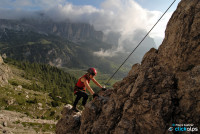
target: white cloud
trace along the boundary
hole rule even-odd
[[[34,10],[35,8],[38,9],[45,9],[45,10],[50,8],[54,8],[56,6],[60,4],[62,4],[62,5],[67,3],[66,0],[1,0],[1,3],[0,7],[3,8],[20,9],[24,9],[25,7],[26,11],[29,7],[30,10]]]
[[[46,11],[47,14],[54,19],[58,20],[56,21],[61,21],[67,19],[65,18],[72,20],[70,21],[81,22],[85,22],[89,23],[91,19],[92,19],[95,17],[91,15],[95,15],[94,14],[99,12],[99,10],[91,6],[75,6],[69,3],[65,5],[61,5],[61,4],[56,7],[57,8],[52,8]]]
[[[160,21],[155,27],[152,31],[150,35],[152,38],[158,38],[156,37],[163,38],[165,36],[165,32],[164,34],[166,27],[166,26],[172,14],[172,12],[169,12],[164,15],[166,16],[163,16],[163,17]],[[157,14],[157,18],[161,18],[160,17],[163,13],[161,13],[161,12]]]
[[[7,5],[11,7],[21,8],[25,6],[40,7],[49,16],[54,20],[60,21],[68,18],[72,21],[79,22],[86,22],[92,24],[96,30],[101,30],[106,34],[110,32],[118,32],[122,35],[118,42],[119,47],[123,45],[123,40],[130,39],[134,36],[134,32],[138,29],[146,30],[147,31],[151,29],[151,28],[162,14],[161,12],[157,11],[149,11],[143,8],[133,0],[105,0],[101,5],[100,10],[92,6],[76,6],[63,0],[17,0],[13,2],[10,0],[1,0],[1,3]],[[164,37],[164,30],[169,19],[172,13],[168,13],[165,18],[161,20],[161,21],[149,35],[154,38],[159,38],[159,39]],[[101,50],[100,53],[108,53],[108,51]],[[5,13],[0,13],[0,17],[4,16],[5,18]],[[20,16],[19,14],[24,11],[20,10],[18,12],[18,16]],[[113,52],[117,52],[119,50],[113,50]]]
[[[95,27],[96,30],[100,30],[104,32],[105,34],[111,32],[111,31],[118,32],[122,35],[120,39],[122,43],[123,41],[124,40],[130,38],[130,36],[134,36],[134,31],[138,29],[146,30],[147,31],[151,29],[151,28],[162,14],[161,12],[157,11],[149,11],[145,9],[144,9],[138,4],[132,0],[105,0],[101,5],[100,9],[90,6],[76,6],[69,3],[65,5],[60,4],[57,8],[53,8],[47,12],[51,16],[56,20],[63,20],[67,18],[68,18],[72,21],[87,22],[91,24]],[[163,38],[164,36],[164,30],[167,22],[169,18],[170,14],[167,15],[169,16],[159,22],[159,25],[157,25],[150,35],[151,37],[156,38]],[[119,41],[119,45],[121,45],[120,43]]]
[[[100,51],[94,52],[95,55],[103,57],[110,57],[117,56],[115,55],[119,52],[122,52],[123,50],[123,48],[119,46],[117,49],[111,49],[105,50],[101,49]]]
[[[48,9],[56,7],[59,5],[62,5],[67,4],[66,0],[32,0],[33,3],[38,6],[42,8],[43,9]]]

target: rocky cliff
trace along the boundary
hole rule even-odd
[[[102,40],[103,38],[103,33],[100,31],[96,31],[93,26],[83,23],[72,23],[68,21],[62,22],[55,22],[49,19],[43,20],[45,19],[41,20],[36,18],[34,19],[30,19],[14,20],[10,20],[0,19],[0,32],[4,32],[6,29],[18,31],[22,31],[26,32],[28,31],[32,31],[46,35],[51,34],[66,38],[67,39],[73,41],[83,41],[89,39],[93,39]]]
[[[8,83],[8,79],[11,75],[12,73],[9,68],[4,62],[2,57],[1,56],[0,54],[0,86],[4,85]]]
[[[199,116],[200,110],[200,35],[200,0],[182,0],[179,4],[177,9],[172,16],[167,26],[165,39],[158,50],[152,48],[149,52],[147,52],[143,58],[142,63],[133,65],[133,66],[127,77],[113,85],[114,89],[110,89],[104,92],[99,93],[100,97],[89,102],[81,113],[70,112],[70,106],[66,106],[64,110],[62,119],[57,123],[56,130],[56,134],[77,133],[83,134],[90,133],[98,134],[103,133],[114,133],[118,134],[137,133],[145,133],[160,134],[169,132],[169,127],[172,127],[172,124],[185,124],[190,123],[197,127],[200,125],[200,120]]]

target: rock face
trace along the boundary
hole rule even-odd
[[[80,125],[78,133],[82,134],[91,133],[99,134],[102,133],[114,133],[118,134],[137,133],[150,133],[154,134],[169,133],[168,128],[172,126],[173,123],[178,124],[185,124],[190,123],[195,125],[198,127],[200,123],[199,112],[200,114],[200,43],[200,0],[181,0],[177,9],[172,16],[167,26],[166,32],[166,36],[162,44],[158,50],[152,48],[149,52],[147,52],[143,58],[141,65],[136,63],[132,68],[127,77],[126,77],[121,81],[114,84],[114,88],[100,93],[100,97],[88,103],[82,113],[80,120]],[[56,128],[56,133],[63,134],[67,132],[72,132],[73,128],[69,129],[58,129],[62,126],[65,126],[64,122],[69,121],[62,118]],[[67,116],[70,114],[66,113],[62,116]]]
[[[66,105],[63,110],[62,112],[62,116],[63,115],[61,120],[59,120],[56,126],[57,127],[56,132],[58,134],[63,134],[61,133],[66,134],[77,134],[79,130],[81,122],[80,124],[80,122],[81,112],[79,112],[77,113],[72,110],[72,106],[70,105]]]
[[[81,23],[63,22],[53,22],[53,21],[49,19],[45,20],[41,20],[38,18],[36,18],[34,19],[13,20],[10,20],[0,19],[0,33],[1,31],[5,31],[5,29],[8,29],[18,31],[32,31],[43,34],[52,34],[66,38],[73,41],[80,41],[85,40],[91,38],[99,40],[102,40],[103,38],[103,33],[100,31],[96,31],[93,26],[89,25],[90,24]]]
[[[11,75],[11,72],[9,68],[4,62],[1,56],[0,57],[0,86],[1,86],[8,83],[8,79],[10,73]]]
[[[3,64],[4,63],[2,58],[0,54],[0,64]]]
[[[37,128],[37,126],[35,126],[23,125],[22,122],[25,123],[41,124],[42,125],[44,124],[53,125],[57,123],[53,120],[35,119],[29,117],[25,114],[13,111],[4,110],[0,110],[0,134],[37,134],[38,132],[35,128]],[[43,133],[53,134],[50,132],[40,132],[40,133],[45,134]],[[38,129],[42,128],[38,126]]]

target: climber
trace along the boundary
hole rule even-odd
[[[88,89],[91,95],[93,95],[93,98],[98,97],[99,97],[98,94],[95,93],[92,89],[89,84],[90,80],[91,80],[99,87],[104,91],[107,89],[105,88],[104,88],[96,81],[94,77],[97,75],[97,72],[95,68],[89,68],[87,71],[87,73],[81,77],[79,79],[75,86],[74,91],[75,96],[76,94],[76,98],[74,102],[73,107],[72,109],[77,112],[79,111],[76,107],[77,104],[79,100],[83,97],[82,105],[85,106],[86,103],[88,98],[88,94],[86,92],[86,88]]]

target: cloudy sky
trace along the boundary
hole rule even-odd
[[[9,18],[9,19],[27,16],[31,14],[32,12],[43,11],[53,19],[59,21],[65,20],[67,18],[72,21],[79,22],[84,22],[92,24],[96,30],[102,30],[105,34],[111,31],[117,32],[121,33],[123,39],[129,35],[134,36],[134,31],[138,29],[142,29],[146,31],[150,30],[150,29],[155,23],[162,14],[174,0],[0,0],[0,18]],[[172,7],[169,11],[161,21],[149,35],[155,40],[157,46],[159,46],[161,42],[164,37],[164,32],[168,21],[170,17],[176,8],[180,0],[176,0],[175,4]]]

